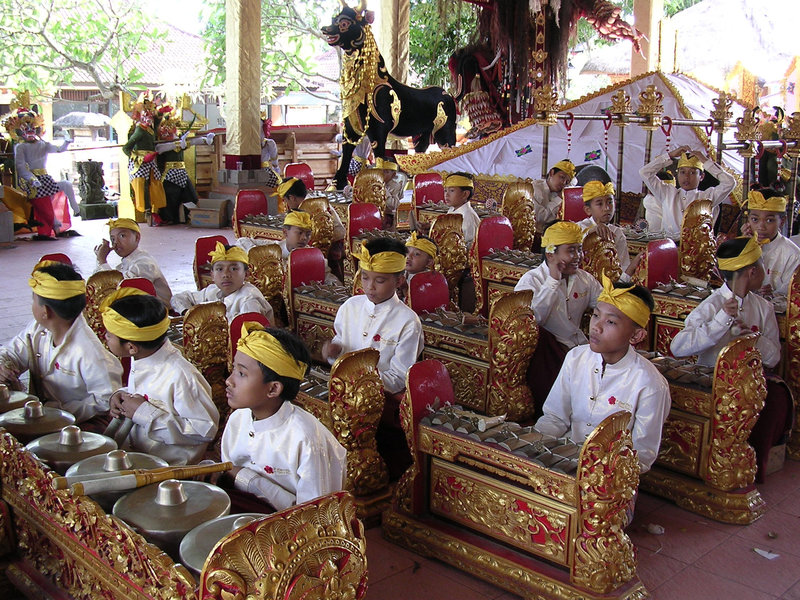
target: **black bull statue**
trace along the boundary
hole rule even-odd
[[[389,134],[399,137],[413,137],[415,152],[425,152],[433,138],[440,147],[455,146],[456,120],[456,108],[454,98],[439,87],[418,89],[407,86],[397,81],[387,72],[384,61],[378,50],[363,10],[345,6],[333,19],[331,25],[321,28],[329,45],[341,47],[344,53],[340,83],[343,108],[344,136],[342,159],[335,177],[336,189],[342,189],[347,183],[347,174],[353,150],[365,133],[371,141],[376,158],[385,158],[386,139]]]

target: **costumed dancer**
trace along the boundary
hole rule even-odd
[[[264,118],[262,113],[262,127],[263,135],[261,143],[261,167],[267,171],[267,177],[266,186],[274,188],[280,184],[281,178],[279,173],[278,150],[276,142],[271,137],[271,132],[272,120]]]
[[[134,105],[132,117],[135,121],[134,128],[122,150],[129,159],[129,168],[130,184],[133,190],[135,207],[138,212],[145,213],[150,210],[150,226],[159,226],[162,221],[159,215],[159,211],[166,207],[166,198],[160,170],[156,161],[157,154],[155,150],[155,132],[157,112],[156,105],[145,95],[141,100]]]
[[[52,239],[57,235],[66,235],[71,225],[70,212],[67,206],[67,196],[58,183],[46,172],[47,154],[65,151],[71,141],[65,139],[59,147],[41,139],[44,120],[35,107],[19,106],[5,121],[5,127],[16,142],[14,149],[14,161],[20,187],[27,196],[33,209],[33,217],[37,224],[37,234],[35,239]],[[70,183],[65,189],[72,192],[72,201],[74,204],[74,192]]]
[[[213,143],[214,134],[210,133],[201,137],[194,137],[187,139],[188,131],[178,139],[177,132],[180,121],[174,114],[169,113],[161,121],[158,127],[158,135],[159,143],[155,144],[158,155],[157,163],[159,169],[163,174],[162,178],[166,201],[166,207],[160,211],[162,220],[166,223],[178,223],[180,218],[180,207],[187,202],[197,202],[198,196],[193,184],[186,170],[184,159],[184,151],[188,146],[205,144],[209,145]]]

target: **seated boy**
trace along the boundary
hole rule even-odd
[[[303,181],[297,178],[290,178],[283,181],[277,186],[276,191],[279,202],[283,204],[279,208],[280,212],[288,212],[292,210],[297,210],[307,195],[307,187]]]
[[[399,288],[397,293],[401,300],[406,301],[409,285],[414,275],[421,272],[433,270],[437,251],[437,245],[429,238],[423,235],[419,235],[414,230],[406,242],[407,253],[405,273],[406,278],[404,284]]]
[[[658,454],[662,428],[670,409],[669,387],[665,379],[653,365],[635,351],[634,346],[647,337],[646,329],[654,303],[647,288],[620,283],[613,284],[604,275],[603,288],[591,317],[589,344],[575,347],[567,354],[559,374],[544,404],[542,417],[534,425],[539,432],[558,437],[565,435],[577,444],[582,444],[603,419],[619,411],[631,411],[631,420],[629,426],[642,474],[650,469]]]
[[[639,253],[634,261],[630,260],[626,238],[623,229],[611,222],[615,213],[614,186],[610,183],[604,184],[598,181],[589,181],[583,187],[584,212],[589,216],[578,224],[586,233],[594,227],[601,239],[614,242],[617,258],[623,273],[621,281],[630,281],[630,277],[633,273],[641,259],[644,253]]]
[[[35,384],[43,395],[40,399],[45,405],[65,410],[74,415],[78,423],[85,423],[106,414],[109,409],[109,396],[121,386],[122,365],[103,345],[81,315],[86,303],[85,282],[72,266],[44,260],[34,268],[29,284],[33,291],[32,304],[33,321],[6,345],[0,348],[0,381],[15,390],[23,390],[18,376],[28,370],[38,375]],[[104,423],[98,422],[98,429],[104,429]]]
[[[222,434],[221,460],[233,462],[234,468],[225,474],[236,489],[254,494],[279,510],[343,489],[346,473],[346,450],[317,418],[292,403],[306,374],[311,358],[303,342],[293,334],[283,330],[265,329],[254,323],[245,323],[238,343],[232,373],[226,382],[228,402],[233,410]]]
[[[199,291],[186,291],[173,295],[171,301],[172,308],[181,315],[196,304],[218,301],[224,302],[226,309],[226,316],[229,322],[240,314],[251,312],[263,314],[270,323],[274,323],[273,309],[258,288],[245,280],[249,263],[247,254],[240,247],[226,246],[217,241],[215,250],[210,252],[211,264],[212,284]]]
[[[280,246],[284,263],[288,260],[289,253],[297,248],[304,248],[308,246],[312,233],[312,223],[311,216],[303,211],[296,210],[286,214],[283,225],[284,240],[279,241],[250,238],[238,238],[235,244],[246,252],[257,245],[276,244]],[[331,273],[330,267],[326,263],[325,283],[333,283],[340,284],[343,282]]]
[[[579,268],[582,258],[582,229],[576,222],[558,221],[545,229],[542,239],[542,250],[545,260],[540,266],[525,273],[513,290],[533,290],[531,308],[540,327],[537,348],[531,359],[528,371],[528,382],[538,409],[544,402],[558,374],[567,351],[578,345],[588,342],[581,328],[581,321],[584,313],[589,307],[594,308],[602,288],[597,280],[589,273]]]
[[[536,227],[538,233],[542,233],[547,224],[551,223],[558,219],[559,210],[563,201],[563,189],[571,182],[575,175],[575,166],[568,158],[554,164],[548,172],[546,179],[534,180],[533,184]]]
[[[686,318],[683,330],[677,333],[671,344],[671,351],[677,358],[698,355],[698,364],[714,367],[720,350],[739,335],[756,331],[761,333],[756,343],[764,368],[771,369],[779,364],[781,350],[777,321],[772,303],[753,293],[761,288],[765,277],[761,248],[756,238],[741,237],[721,243],[717,251],[719,269],[726,282],[697,306]],[[778,377],[767,376],[767,400],[751,433],[750,442],[754,447],[758,466],[757,481],[763,482],[769,449],[781,439],[791,425],[792,402]]]
[[[376,168],[382,169],[386,193],[386,208],[384,218],[384,230],[396,230],[396,214],[399,206],[402,201],[408,180],[408,176],[400,170],[398,164],[391,160],[378,158],[376,161]]]
[[[447,214],[454,213],[462,215],[462,229],[468,251],[476,237],[480,219],[476,212],[471,206],[470,199],[473,195],[474,187],[472,176],[466,173],[460,172],[449,175],[444,182],[444,195],[446,204],[450,207]]]
[[[746,207],[746,221],[742,228],[742,234],[746,236],[757,235],[762,251],[762,259],[766,274],[766,281],[759,293],[768,297],[775,293],[787,295],[792,276],[800,263],[800,248],[779,232],[784,223],[787,199],[770,190],[758,191],[749,191]]]
[[[718,215],[719,205],[726,200],[735,187],[735,178],[727,173],[698,150],[690,151],[689,146],[682,146],[666,154],[662,154],[640,169],[640,175],[652,195],[652,199],[644,198],[645,218],[651,231],[663,230],[667,236],[678,239],[680,235],[683,215],[687,207],[697,198],[710,199],[712,203],[714,218]],[[677,168],[678,188],[667,182],[660,180],[657,174],[661,169],[667,166],[679,155]],[[719,181],[719,185],[701,191],[697,188],[704,177],[705,169]]]
[[[112,417],[130,417],[134,424],[122,448],[159,456],[172,465],[195,464],[202,458],[208,444],[213,440],[218,427],[219,413],[211,398],[211,388],[201,374],[165,336],[170,323],[166,308],[159,300],[135,288],[121,288],[110,295],[101,306],[103,324],[107,330],[106,341],[112,352],[119,357],[128,356],[132,359],[128,385],[111,395],[110,406]]]
[[[139,227],[133,219],[121,218],[108,221],[111,244],[104,238],[101,244],[95,248],[97,263],[96,271],[112,269],[106,261],[111,249],[123,260],[114,268],[122,273],[124,278],[135,278],[140,277],[150,280],[154,285],[158,298],[168,306],[172,295],[170,288],[155,259],[147,252],[139,248],[141,236]]]

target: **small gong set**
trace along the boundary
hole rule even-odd
[[[222,463],[171,467],[160,457],[119,449],[132,426],[130,419],[114,419],[104,434],[82,431],[75,423],[75,417],[66,411],[44,405],[35,397],[24,392],[10,391],[7,386],[0,384],[0,426],[20,440],[40,460],[60,475],[52,480],[53,487],[92,498],[106,511],[123,521],[151,542],[199,574],[209,553],[222,538],[251,522],[268,515],[258,513],[230,514],[231,502],[227,493],[219,487],[206,482],[180,480],[232,469],[232,463]]]

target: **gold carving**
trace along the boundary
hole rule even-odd
[[[390,93],[391,103],[390,107],[392,119],[392,127],[390,131],[393,131],[397,126],[402,108],[402,104],[399,98],[394,89],[390,89]],[[437,110],[437,119],[439,114]],[[439,108],[441,108],[441,104],[440,102]],[[446,120],[446,114],[445,116],[445,122]]]
[[[377,87],[388,84],[388,74],[382,63],[381,56],[370,27],[367,23],[364,27],[364,43],[362,48],[342,54],[342,66],[340,76],[340,85],[342,104],[342,114],[344,123],[350,125],[360,138],[356,140],[344,140],[356,146],[368,127],[371,116],[377,116],[374,107],[374,92]],[[362,123],[358,108],[362,105],[366,105],[366,122]]]
[[[697,199],[691,203],[684,213],[681,230],[681,242],[679,248],[679,275],[692,277],[706,281],[710,281],[712,272],[716,266],[716,243],[713,230],[713,217],[711,201],[706,199]]]
[[[423,350],[422,359],[436,359],[443,363],[450,375],[453,383],[456,398],[459,403],[469,408],[482,412],[486,412],[486,397],[487,381],[489,377],[488,370],[488,365],[454,356],[446,350],[442,351],[438,346],[431,345],[434,340],[429,339],[428,330],[425,330],[426,345]]]
[[[533,245],[536,231],[535,212],[532,183],[525,181],[509,184],[505,191],[502,202],[502,214],[510,219],[514,234],[514,249],[530,251]]]
[[[622,273],[615,244],[613,240],[603,240],[599,235],[595,229],[586,235],[583,241],[583,263],[582,268],[595,277],[598,281],[602,281],[603,273],[613,281],[618,281]]]
[[[489,320],[489,385],[487,390],[486,413],[490,415],[506,414],[509,420],[516,421],[530,419],[534,417],[534,405],[532,396],[526,380],[526,374],[530,360],[538,343],[539,331],[530,305],[532,298],[532,291],[526,290],[511,293],[498,299],[491,309]]]
[[[733,102],[733,95],[720,91],[718,98],[711,100],[714,107],[711,113],[711,117],[715,122],[714,129],[717,131],[724,130],[727,123],[732,119],[732,113],[731,109]]]
[[[611,98],[612,103],[611,110],[612,114],[620,116],[620,118],[616,125],[621,126],[626,126],[625,116],[632,113],[630,96],[621,88],[614,93]]]
[[[699,474],[701,454],[707,434],[707,420],[691,415],[681,414],[673,409],[664,425],[658,456],[659,463],[679,471],[695,476]]]
[[[447,279],[451,301],[458,306],[460,282],[467,265],[467,252],[462,229],[462,223],[463,217],[459,214],[450,213],[436,216],[430,231],[430,237],[437,244],[438,248],[435,269],[441,272]]]
[[[315,197],[305,199],[298,208],[310,214],[312,219],[312,236],[310,241],[310,245],[320,249],[326,257],[332,242],[334,230],[333,220],[328,211],[329,204],[326,197]]]
[[[787,298],[786,323],[788,330],[785,336],[786,342],[786,350],[785,379],[792,393],[795,405],[795,420],[787,450],[789,457],[795,460],[800,460],[800,411],[797,410],[797,406],[800,401],[800,269],[797,269],[791,279]],[[800,118],[797,118],[798,125],[800,125]],[[799,117],[800,113],[793,113]]]
[[[595,592],[606,593],[636,577],[636,564],[632,543],[623,530],[626,518],[625,512],[638,485],[639,467],[633,448],[630,431],[626,429],[631,416],[629,412],[619,412],[606,418],[588,437],[581,450],[577,480],[580,491],[580,512],[575,550],[575,563],[572,573],[572,582]]]
[[[121,272],[116,270],[107,270],[105,271],[99,271],[91,275],[86,282],[86,305],[83,312],[86,320],[89,325],[104,345],[106,345],[105,335],[106,331],[102,321],[100,310],[100,305],[105,298],[115,289],[122,280],[123,276]]]
[[[739,141],[760,141],[762,138],[762,132],[760,126],[760,120],[756,115],[756,110],[745,110],[742,117],[736,118],[736,131],[733,136]]]
[[[353,186],[353,203],[371,203],[378,207],[382,215],[385,213],[386,205],[386,190],[383,178],[383,169],[369,168],[367,169],[361,169],[354,179]]]
[[[309,349],[314,360],[323,361],[321,350],[324,343],[333,339],[335,332],[333,326],[333,321],[327,321],[309,316],[299,312],[296,324],[296,333],[305,343]]]
[[[643,129],[652,131],[660,128],[662,124],[663,105],[662,100],[664,95],[653,85],[649,85],[639,95],[640,104],[637,112],[640,117],[645,117],[646,121],[640,125]]]
[[[281,598],[287,600],[300,600],[306,598],[322,598],[338,600],[361,599],[366,594],[367,580],[366,541],[362,524],[357,518],[353,499],[348,493],[336,493],[293,508],[255,522],[225,538],[214,550],[204,566],[200,594],[203,599]]]
[[[276,317],[281,314],[284,303],[283,295],[285,280],[285,271],[281,247],[277,244],[268,244],[253,247],[248,253],[249,263],[248,276],[250,280],[259,290],[272,307]]]
[[[185,313],[183,322],[184,346],[183,351],[185,358],[199,370],[211,387],[213,401],[219,412],[220,418],[217,439],[220,439],[230,408],[227,402],[225,380],[227,376],[228,358],[232,354],[229,348],[229,326],[226,316],[226,308],[223,302],[212,302],[193,306]]]
[[[447,120],[447,115],[444,109],[443,102],[438,102],[436,115],[435,119],[434,117],[432,135],[434,135],[446,124]],[[399,109],[398,112],[399,115]]]
[[[545,126],[551,126],[557,124],[559,104],[557,92],[550,83],[535,89],[533,95],[533,109],[536,122]]]

